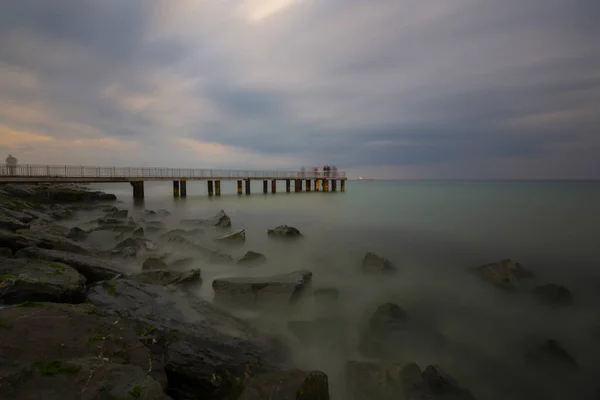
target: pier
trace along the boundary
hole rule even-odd
[[[294,192],[337,192],[339,183],[339,190],[344,193],[347,179],[345,172],[337,171],[308,172],[302,171],[265,171],[209,169],[167,168],[133,167],[111,167],[60,165],[31,165],[23,164],[0,167],[0,184],[14,183],[27,184],[50,183],[94,183],[127,182],[131,184],[134,199],[144,199],[144,181],[173,181],[173,197],[187,197],[187,181],[207,181],[208,196],[221,196],[221,181],[237,181],[237,194],[251,195],[251,181],[262,181],[263,193],[269,193],[269,186],[272,194],[277,192],[277,181],[285,181],[286,192],[290,194],[293,181]]]

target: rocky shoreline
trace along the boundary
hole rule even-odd
[[[250,323],[232,315],[227,307],[256,308],[289,307],[310,293],[321,308],[338,301],[339,291],[335,288],[310,289],[314,274],[309,270],[256,278],[220,278],[212,280],[214,303],[198,298],[191,289],[205,284],[200,269],[187,269],[191,259],[178,257],[171,251],[178,248],[214,264],[237,264],[241,268],[260,267],[268,257],[250,250],[237,263],[226,251],[207,245],[206,228],[226,232],[233,224],[224,211],[211,218],[181,221],[188,229],[166,230],[160,219],[169,216],[168,210],[146,210],[144,219],[136,220],[110,203],[116,201],[116,196],[75,186],[40,185],[30,186],[6,185],[0,188],[0,398],[89,399],[285,399],[324,400],[330,398],[329,377],[321,371],[299,370],[293,363],[287,343],[282,337],[262,332]],[[398,343],[410,345],[424,336],[423,331],[399,305],[385,302],[374,310],[359,329],[359,351],[366,360],[346,360],[346,399],[475,399],[473,395],[437,365],[419,365],[407,360]],[[504,260],[473,269],[480,277],[506,291],[522,290],[522,282],[533,275],[513,260]],[[315,321],[289,321],[287,327],[306,347],[316,339],[334,335],[344,324],[331,315]],[[532,361],[576,370],[578,362],[551,337],[528,353]],[[562,285],[546,284],[534,288],[531,293],[552,308],[570,305],[573,294]],[[366,276],[394,274],[397,270],[391,261],[369,252],[357,268]],[[89,229],[63,227],[59,222],[89,210],[101,210],[106,216],[95,220]],[[298,229],[283,225],[265,232],[273,240],[298,240],[303,237]],[[95,232],[110,232],[117,242],[110,250],[93,248],[87,238]],[[246,240],[235,231],[232,240],[218,240],[222,247]],[[444,337],[433,332],[427,340],[444,347]],[[155,241],[146,237],[149,231],[160,235]]]

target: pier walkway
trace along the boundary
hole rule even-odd
[[[286,182],[286,192],[291,192],[291,182],[294,181],[294,192],[308,191],[337,191],[337,183],[340,182],[340,191],[345,192],[346,172],[336,171],[325,172],[281,171],[265,171],[210,169],[131,167],[111,167],[89,166],[59,165],[9,165],[0,167],[0,184],[13,183],[90,183],[129,182],[133,188],[133,198],[144,198],[144,181],[173,181],[173,193],[175,197],[185,197],[187,193],[187,181],[207,181],[208,191],[209,196],[221,194],[220,187],[221,181],[232,180],[237,181],[237,194],[242,194],[242,183],[245,183],[245,194],[251,194],[251,181],[263,180],[263,193],[268,193],[269,186],[267,182],[271,181],[271,192],[276,193],[276,181],[281,180]]]

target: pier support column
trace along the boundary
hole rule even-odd
[[[217,180],[216,182],[215,180],[215,194],[216,196],[220,196],[221,194],[221,181]]]
[[[317,179],[315,181],[315,192],[316,192],[320,191],[321,185],[321,180]]]
[[[130,183],[133,188],[133,198],[138,200],[144,198],[144,183],[143,181],[139,181],[137,182],[130,182]]]
[[[174,197],[178,197],[180,196],[180,192],[179,181],[173,181],[173,195]]]
[[[267,180],[263,180],[263,193],[266,194],[268,193],[268,182]]]
[[[250,179],[246,179],[245,186],[245,191],[246,195],[250,195],[251,193],[251,181]]]
[[[329,181],[328,179],[324,179],[323,182],[323,191],[325,192],[329,192]]]
[[[306,183],[305,181],[306,186],[305,188],[306,192],[310,192],[311,190],[311,179],[306,179]]]
[[[272,180],[271,185],[271,191],[274,195],[276,192],[276,180]]]
[[[207,181],[208,190],[208,194],[209,196],[213,196],[213,181],[209,180],[210,181]]]
[[[297,179],[296,181],[295,179],[295,192],[301,192],[302,190],[302,180]]]
[[[334,179],[331,181],[332,191],[332,192],[336,192],[337,190],[337,181],[338,180]]]
[[[183,197],[187,197],[187,181],[183,180],[181,181],[180,182],[180,196]]]
[[[286,181],[286,192],[289,193],[290,191],[290,181],[288,178]]]
[[[239,180],[237,182],[237,194],[240,195],[242,194],[242,182],[243,181]]]
[[[340,188],[341,192],[345,192],[345,182],[346,182],[345,180],[341,180],[340,183]]]

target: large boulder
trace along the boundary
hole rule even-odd
[[[269,237],[278,238],[285,238],[289,239],[302,237],[302,235],[297,228],[285,225],[281,225],[276,227],[272,229],[269,229],[267,233]]]
[[[0,302],[7,304],[16,304],[28,301],[41,302],[53,302],[76,303],[84,301],[84,295],[86,279],[74,269],[62,263],[37,261],[27,259],[13,259],[0,259]]]
[[[263,264],[267,261],[266,257],[264,254],[252,251],[248,251],[244,256],[237,261],[238,264],[248,266],[253,266]]]
[[[184,237],[176,235],[174,235],[168,238],[167,244],[171,247],[195,253],[200,257],[209,262],[215,264],[227,264],[233,262],[231,255],[224,253],[217,249],[212,249],[192,242]]]
[[[241,400],[285,400],[289,399],[300,400],[329,400],[329,387],[327,375],[322,372],[318,371],[307,372],[298,370],[290,370],[261,374],[253,377],[246,382],[243,393],[238,399]]]
[[[546,285],[541,285],[535,288],[534,291],[535,296],[542,302],[547,305],[552,307],[557,306],[566,306],[572,304],[573,298],[571,291],[564,286],[555,284],[544,284]]]
[[[149,240],[144,238],[134,237],[130,237],[120,242],[110,251],[110,255],[114,257],[119,257],[128,258],[135,257],[144,253],[149,252],[154,252],[158,249],[156,245]]]
[[[172,230],[161,235],[160,239],[164,241],[168,241],[172,237],[177,237],[192,238],[201,237],[205,234],[204,230],[199,228],[187,230],[182,229],[178,229]]]
[[[368,252],[363,259],[362,266],[362,271],[365,273],[393,272],[397,271],[393,264],[388,260],[384,258],[380,257],[373,253]]]
[[[378,364],[361,361],[348,361],[347,366],[347,380],[346,399],[353,400],[371,399],[386,400],[475,400],[471,392],[459,386],[455,380],[438,366],[429,365],[422,373],[419,366],[415,363],[399,364]]]
[[[181,223],[183,225],[193,225],[212,226],[222,228],[227,228],[231,227],[231,220],[229,216],[222,209],[218,214],[210,218],[206,219],[192,219],[182,220]]]
[[[21,229],[26,229],[30,227],[26,224],[18,220],[2,215],[0,215],[0,229],[1,229],[14,232]]]
[[[181,272],[179,272],[161,269],[154,269],[131,275],[128,278],[140,283],[160,285],[164,286],[171,285],[178,285],[186,287],[202,283],[201,274],[201,270],[197,269]]]
[[[16,257],[25,258],[42,259],[66,264],[77,270],[80,274],[84,276],[89,284],[104,280],[111,279],[122,273],[117,265],[110,262],[101,260],[96,257],[75,254],[61,251],[44,249],[32,247],[28,247],[18,251],[15,255]]]
[[[89,301],[101,312],[122,318],[143,333],[145,343],[157,357],[164,360],[169,382],[168,392],[175,398],[188,399],[198,398],[213,399],[236,398],[246,380],[259,373],[270,372],[284,366],[280,348],[273,339],[255,331],[246,323],[221,310],[204,300],[176,289],[168,289],[161,286],[141,284],[130,280],[120,279],[93,285],[88,294]]]
[[[25,238],[30,244],[30,245],[47,249],[51,249],[85,255],[93,253],[93,250],[88,246],[82,243],[73,241],[65,236],[56,235],[42,230],[38,231],[34,230],[25,230],[21,232],[21,236]]]
[[[0,398],[19,400],[39,399],[50,400],[77,399],[131,399],[140,398],[150,400],[167,399],[163,389],[168,384],[161,360],[154,357],[152,353],[138,341],[138,334],[123,321],[114,316],[106,317],[98,315],[94,307],[89,305],[69,305],[46,303],[38,303],[25,307],[12,306],[0,309],[1,330],[0,351]]]
[[[519,288],[520,284],[520,279],[533,276],[531,272],[527,270],[519,263],[510,259],[505,259],[500,261],[484,265],[476,268],[476,271],[481,278],[503,289],[510,290],[515,290]]]
[[[0,230],[0,247],[10,248],[14,254],[21,249],[32,246],[36,246],[40,244],[39,243],[31,241],[21,235],[17,234],[4,230]]]
[[[289,273],[264,277],[241,277],[219,278],[214,280],[212,284],[215,295],[214,300],[217,302],[248,307],[253,307],[263,305],[285,305],[293,303],[302,296],[310,284],[312,277],[312,272],[305,270],[300,270]]]

